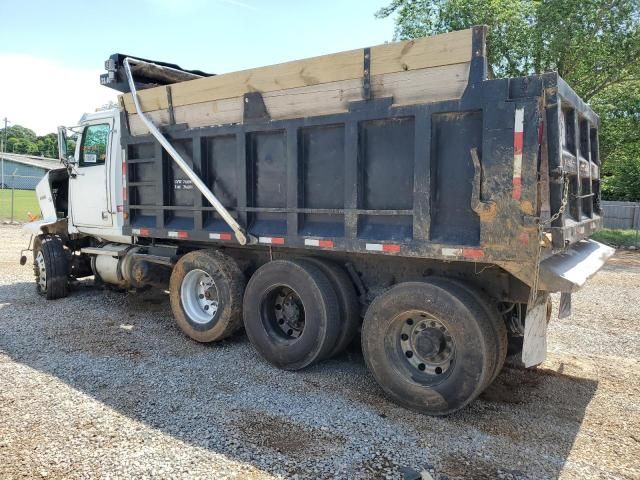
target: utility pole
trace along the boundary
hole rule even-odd
[[[7,152],[7,135],[8,133],[7,128],[8,120],[5,116],[4,121],[4,138],[3,153]],[[4,189],[5,187],[4,174],[4,155],[1,158],[0,171],[1,169],[1,184],[0,188]]]

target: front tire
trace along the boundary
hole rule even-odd
[[[241,309],[245,283],[244,277],[234,260],[218,251],[199,250],[191,252],[183,256],[174,267],[170,280],[170,301],[173,314],[179,328],[192,339],[204,343],[218,341],[229,336],[241,327],[242,323]]]
[[[48,300],[63,298],[67,296],[69,292],[69,261],[63,243],[59,237],[54,235],[43,234],[38,236],[35,243],[33,252],[34,258],[34,270],[37,292]]]
[[[421,282],[408,282],[399,284],[377,297],[368,308],[363,325],[362,341],[364,358],[369,369],[379,384],[394,401],[408,408],[432,415],[447,415],[462,408],[478,396],[490,381],[494,373],[499,349],[492,326],[483,309],[479,308],[474,296],[458,285]]]

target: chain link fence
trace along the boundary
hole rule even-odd
[[[40,210],[35,191],[36,186],[42,178],[41,176],[5,175],[0,183],[0,221],[6,222],[17,223],[27,222],[36,217],[40,216]]]

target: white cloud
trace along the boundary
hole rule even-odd
[[[99,85],[99,76],[103,71],[96,69],[83,69],[72,67],[43,58],[29,55],[0,53],[0,64],[2,68],[0,75],[0,120],[6,116],[12,125],[20,125],[32,129],[39,135],[55,132],[58,125],[75,125],[84,112],[91,112],[110,101],[116,101],[117,92]]]

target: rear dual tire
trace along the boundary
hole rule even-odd
[[[259,354],[267,361],[280,368],[288,370],[298,370],[309,366],[329,356],[335,347],[340,333],[340,310],[339,299],[329,279],[316,264],[302,260],[275,260],[264,265],[255,272],[248,283],[244,298],[243,307],[244,324],[247,335]]]
[[[459,283],[442,279],[436,279],[429,282],[408,282],[397,285],[376,298],[367,311],[363,325],[362,344],[365,361],[377,382],[394,401],[408,408],[432,415],[447,415],[462,408],[478,396],[491,382],[504,361],[506,336],[496,335],[496,326],[479,294]]]
[[[234,260],[218,251],[206,250],[197,250],[184,255],[174,267],[170,280],[170,302],[175,321],[180,329],[193,340],[204,343],[218,341],[228,337],[242,326],[242,301],[245,285],[244,276]]]

